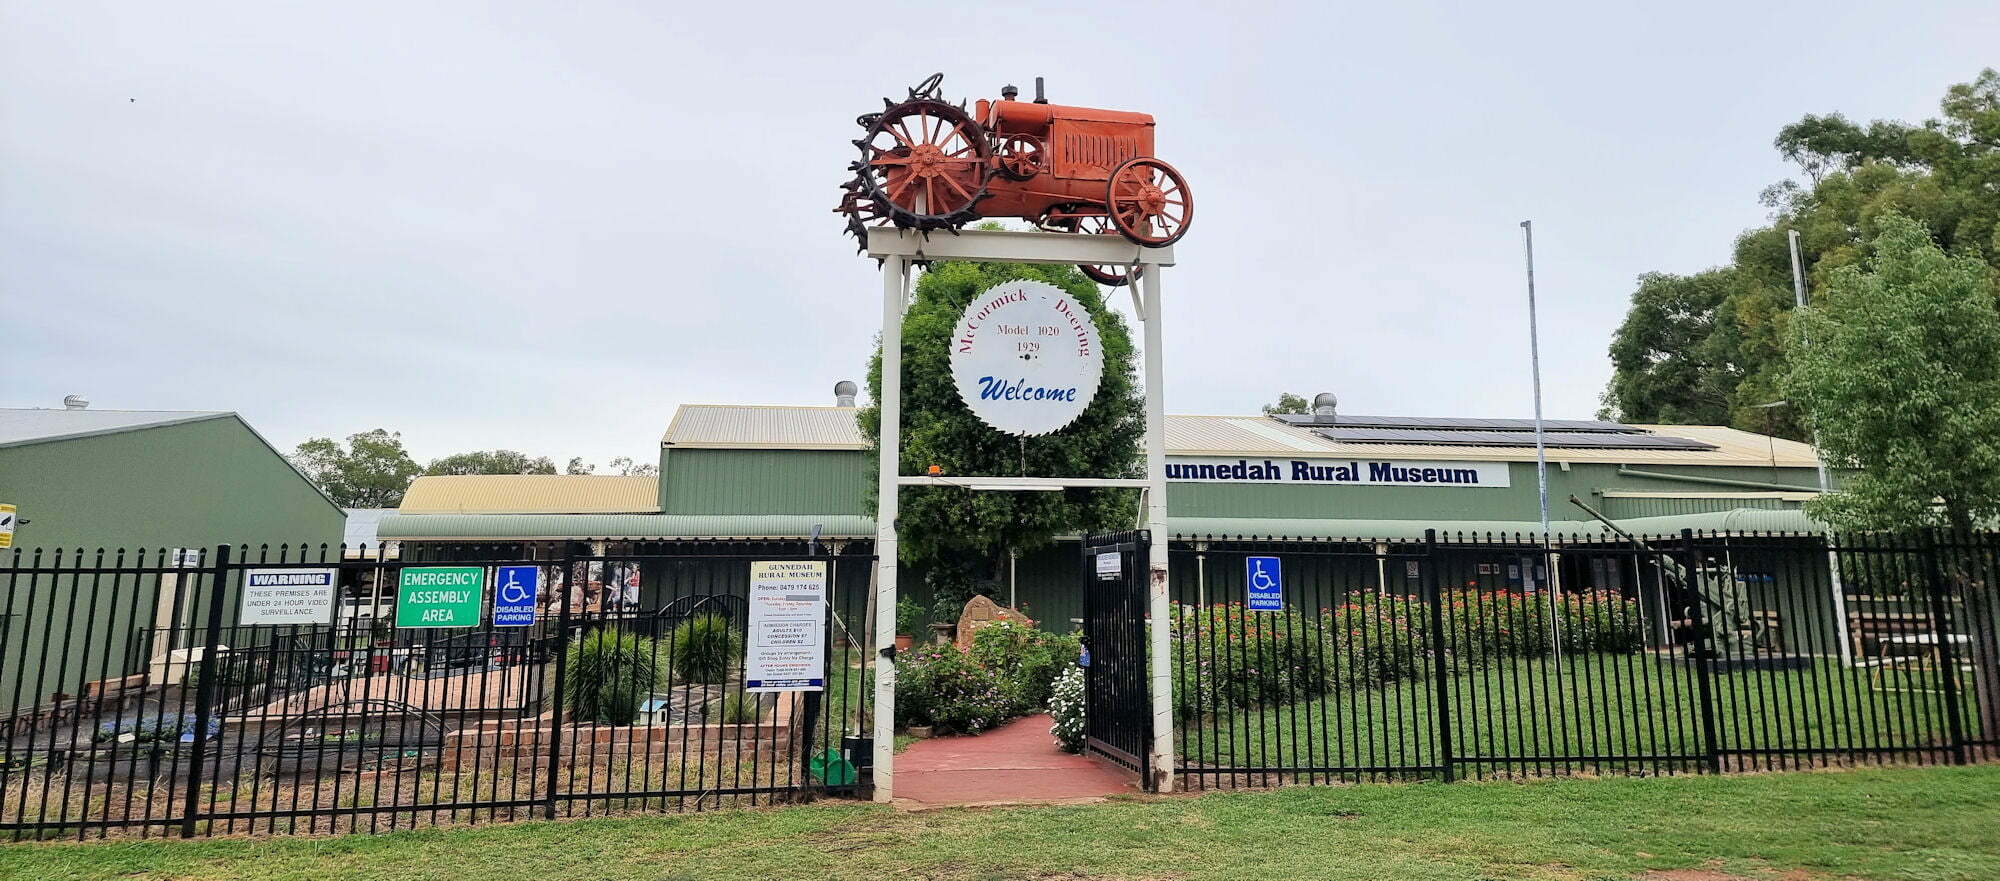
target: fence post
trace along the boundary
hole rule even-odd
[[[230,569],[231,545],[221,544],[216,547],[210,570],[210,582],[203,651],[197,675],[195,717],[181,831],[182,838],[192,838],[196,833],[201,800],[200,785],[208,749],[209,733],[214,713],[214,689]]]
[[[1446,654],[1449,643],[1446,637],[1441,584],[1437,571],[1439,563],[1436,551],[1436,529],[1427,527],[1424,538],[1424,558],[1423,563],[1425,596],[1429,604],[1429,626],[1435,695],[1435,717],[1438,721],[1437,740],[1440,764],[1444,782],[1453,782],[1455,758],[1450,699],[1449,666]]]
[[[1712,661],[1715,653],[1705,605],[1707,598],[1701,587],[1702,575],[1692,529],[1682,529],[1682,537],[1686,561],[1683,589],[1688,592],[1690,628],[1694,633],[1693,658],[1700,702],[1704,760],[1710,773],[1721,773],[1721,758],[1712,681]]]
[[[1940,681],[1948,722],[1953,764],[1962,765],[1967,763],[1967,740],[1964,728],[1954,646],[1951,639],[1953,630],[1945,594],[1951,589],[1941,570],[1939,558],[1940,551],[1935,529],[1925,529],[1923,533],[1923,553],[1926,559],[1926,576],[1928,581],[1929,609],[1938,662],[1941,666]]]
[[[556,819],[558,801],[557,794],[561,748],[561,732],[566,701],[565,688],[566,663],[571,597],[574,593],[572,581],[575,577],[568,543],[564,544],[557,561],[562,576],[554,636],[544,641],[552,647],[554,655],[554,671],[552,687],[552,704],[546,736],[548,740],[548,763],[545,779],[545,819]]]

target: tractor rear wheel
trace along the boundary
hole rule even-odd
[[[863,156],[856,166],[859,188],[899,227],[922,229],[955,228],[979,217],[976,205],[986,197],[990,173],[991,144],[984,130],[962,108],[934,98],[922,97],[895,104],[870,120],[864,137],[856,142]]]

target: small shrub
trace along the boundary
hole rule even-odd
[[[716,614],[701,614],[690,618],[675,627],[669,637],[668,655],[675,675],[685,683],[718,683],[726,680],[731,667],[743,652],[743,638],[732,628],[728,619]]]
[[[1061,751],[1081,754],[1085,746],[1086,726],[1085,670],[1073,664],[1064,669],[1054,680],[1047,708],[1054,721],[1051,730]]]
[[[898,600],[896,607],[896,635],[902,635],[916,637],[924,625],[925,609],[914,600],[906,597]]]
[[[1011,620],[991,622],[975,632],[969,654],[971,660],[993,672],[1005,681],[1013,701],[1009,715],[1023,715],[1038,711],[1047,704],[1054,678],[1064,666],[1075,664],[1080,656],[1080,640],[1075,634],[1054,634]]]
[[[1644,629],[1638,601],[1613,590],[1587,592],[1567,597],[1563,601],[1562,630],[1565,650],[1610,653],[1632,653],[1644,648]]]
[[[900,725],[933,725],[943,733],[975,734],[1005,721],[1018,699],[1004,678],[971,660],[966,654],[950,646],[929,646],[905,652],[896,660],[897,676],[895,684],[897,720]]]
[[[626,726],[636,720],[640,708],[659,680],[658,647],[653,640],[617,629],[599,629],[585,635],[569,648],[563,686],[575,721]]]

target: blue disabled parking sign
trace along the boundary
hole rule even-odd
[[[1284,607],[1280,559],[1275,556],[1250,556],[1246,561],[1247,608],[1252,611],[1283,611]]]
[[[536,566],[500,566],[498,570],[495,584],[493,625],[497,627],[528,626],[534,624],[540,569]]]

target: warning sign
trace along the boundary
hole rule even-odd
[[[245,625],[327,624],[332,621],[338,582],[336,569],[254,569],[245,571],[237,623]]]

